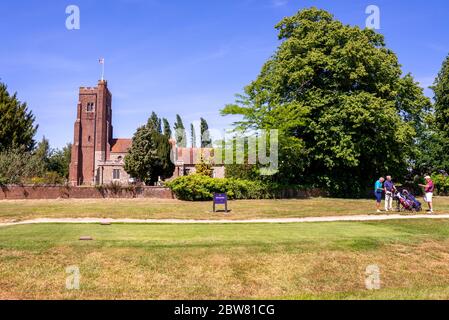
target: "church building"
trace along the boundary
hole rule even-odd
[[[74,142],[72,148],[72,155],[70,167],[69,181],[72,186],[89,185],[105,185],[113,183],[119,183],[126,186],[134,180],[124,169],[124,159],[132,145],[132,139],[117,139],[113,137],[112,114],[112,96],[105,80],[99,80],[97,87],[80,87],[79,92],[79,99],[77,107],[77,117],[74,128]],[[176,143],[172,141],[174,150],[176,168],[173,177],[187,175],[195,172],[195,164],[202,155],[207,159],[213,153],[213,149],[188,148],[177,148]],[[224,166],[220,164],[214,164],[214,177],[220,178],[224,177]]]

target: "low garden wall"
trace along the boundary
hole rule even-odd
[[[80,187],[58,186],[0,186],[0,200],[40,199],[91,199],[114,198],[146,198],[169,199],[174,199],[175,197],[170,189],[162,187],[134,187],[120,188],[98,187]]]
[[[118,198],[128,199],[137,198],[172,199],[176,199],[175,195],[169,188],[161,187],[126,187],[122,188],[100,187],[81,187],[59,186],[10,185],[0,186],[0,200],[20,200],[27,199],[31,200],[44,199],[95,199]],[[327,195],[319,189],[314,189],[306,191],[302,190],[287,189],[279,192],[278,198],[284,199],[318,197]]]

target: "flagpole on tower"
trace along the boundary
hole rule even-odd
[[[104,70],[105,60],[104,58],[100,58],[99,61],[99,62],[102,66],[102,68],[101,81],[104,81]]]

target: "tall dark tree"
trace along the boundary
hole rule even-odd
[[[158,181],[159,176],[163,179],[171,177],[174,171],[174,165],[171,158],[171,146],[169,142],[169,137],[161,133],[157,124],[161,122],[154,117],[155,114],[148,120],[147,125],[140,127],[134,135],[131,149],[125,158],[125,170],[132,176],[139,179],[148,184],[151,185]]]
[[[149,126],[154,130],[162,134],[162,125],[161,120],[157,115],[155,112],[152,112],[151,116],[148,120],[148,126]]]
[[[403,76],[397,56],[385,44],[384,37],[372,30],[342,24],[326,11],[315,8],[301,10],[293,16],[285,18],[276,26],[281,43],[277,51],[266,63],[257,79],[245,88],[245,94],[240,96],[235,104],[226,106],[222,113],[242,115],[244,119],[238,123],[238,128],[249,129],[279,129],[279,173],[272,178],[284,183],[313,185],[329,190],[333,195],[344,196],[364,195],[375,177],[387,173],[400,177],[405,175],[416,150],[417,131],[422,127],[422,120],[430,106],[430,100],[424,97],[423,91],[410,75]]]
[[[35,145],[34,137],[38,127],[35,123],[35,118],[32,112],[27,108],[27,104],[19,101],[16,94],[10,95],[5,84],[0,83],[0,151],[15,147],[23,146],[28,151],[32,150]]]
[[[191,129],[190,127],[191,135],[191,144],[192,148],[196,148],[196,135],[195,128],[193,124],[191,124]]]
[[[212,147],[212,141],[210,135],[209,127],[207,122],[205,119],[201,118],[200,131],[201,129],[201,148],[208,148]]]
[[[162,119],[163,125],[163,131],[164,135],[168,137],[170,139],[172,135],[171,127],[170,126],[169,121],[165,118]]]
[[[181,118],[177,113],[176,117],[176,121],[174,126],[175,132],[175,139],[177,143],[178,146],[183,148],[187,147],[187,137],[185,127]]]

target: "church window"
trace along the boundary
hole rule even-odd
[[[94,110],[94,103],[87,103],[87,112],[93,112]]]
[[[113,172],[113,180],[119,180],[120,178],[120,169],[114,169]]]

